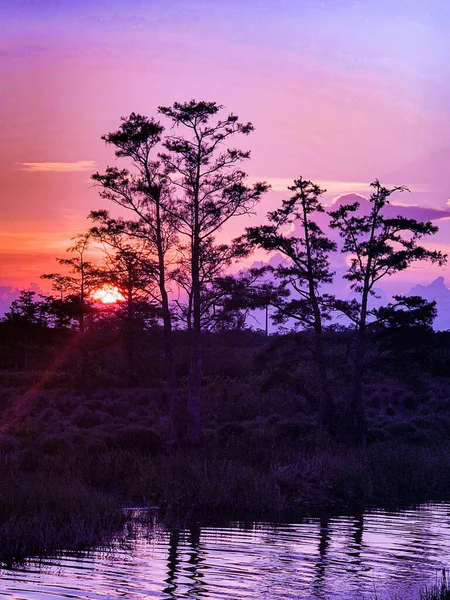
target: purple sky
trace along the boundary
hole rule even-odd
[[[253,152],[247,169],[251,178],[271,181],[274,190],[267,195],[258,211],[259,219],[279,201],[287,184],[298,175],[317,181],[329,190],[326,202],[343,193],[367,193],[367,184],[376,177],[386,184],[407,184],[413,193],[396,198],[399,202],[447,211],[450,194],[450,67],[449,4],[443,0],[319,1],[308,0],[174,1],[17,0],[0,4],[2,35],[0,50],[1,112],[0,163],[1,214],[0,229],[0,285],[25,286],[55,267],[54,257],[62,255],[72,235],[87,230],[87,212],[104,205],[89,181],[90,174],[113,162],[112,152],[104,146],[99,136],[118,127],[119,117],[135,111],[154,116],[157,106],[193,98],[217,101],[255,125],[256,132],[241,144]],[[419,266],[390,284],[405,287],[426,282],[448,271]],[[439,219],[440,231],[431,244],[446,251],[450,250],[450,219]],[[224,230],[223,237],[239,233],[247,223],[245,219]]]

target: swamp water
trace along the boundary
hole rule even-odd
[[[374,509],[356,517],[346,516],[306,519],[300,523],[231,522],[224,526],[203,526],[177,532],[167,530],[155,519],[149,524],[140,519],[138,510],[125,526],[123,535],[117,538],[108,549],[81,553],[64,553],[55,558],[30,561],[24,566],[0,569],[0,597],[18,600],[64,598],[95,599],[181,599],[334,599],[390,599],[396,595],[406,599],[419,597],[419,589],[424,585],[434,584],[443,567],[450,567],[450,504],[440,503],[394,512]]]

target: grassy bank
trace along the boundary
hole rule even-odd
[[[79,548],[99,544],[120,528],[122,521],[121,506],[134,504],[157,505],[168,523],[208,515],[248,513],[255,517],[293,518],[308,514],[315,514],[324,509],[345,512],[374,505],[399,505],[448,497],[450,490],[450,448],[426,448],[407,445],[399,446],[378,443],[365,450],[349,449],[340,452],[332,448],[281,456],[273,456],[265,463],[256,463],[253,458],[224,457],[218,448],[205,448],[189,453],[180,452],[170,453],[117,449],[103,450],[95,454],[81,452],[70,456],[58,454],[40,456],[38,461],[32,462],[28,453],[16,451],[1,455],[2,500],[0,506],[0,536],[1,558],[8,559],[51,552],[63,548]]]
[[[42,469],[35,473],[11,472],[2,480],[2,491],[0,505],[0,560],[7,562],[21,560],[29,555],[42,556],[63,549],[83,549],[105,544],[120,528],[123,523],[124,517],[119,499],[113,495],[107,495],[87,486],[80,480],[72,477],[68,469],[56,476],[50,472],[44,470],[44,464]]]
[[[168,444],[168,401],[158,373],[148,373],[148,381],[140,388],[119,387],[113,361],[103,341],[88,362],[71,358],[69,368],[53,372],[0,370],[0,550],[5,558],[93,544],[120,526],[122,505],[158,505],[169,520],[194,514],[244,512],[278,518],[326,510],[345,511],[376,505],[402,505],[421,501],[450,498],[450,380],[446,375],[446,364],[395,363],[395,355],[376,350],[365,380],[368,422],[368,448],[349,447],[342,436],[330,442],[319,428],[317,411],[318,376],[305,345],[292,336],[274,341],[254,334],[206,339],[202,416],[204,428],[202,443],[194,449],[171,449]],[[344,336],[330,341],[330,373],[336,405],[338,431],[345,404],[347,383]],[[180,397],[186,394],[184,346],[179,346]],[[425,356],[418,351],[418,360]]]
[[[0,546],[2,559],[49,552],[62,548],[79,548],[100,543],[121,526],[121,506],[140,505],[158,506],[168,523],[209,514],[234,515],[244,513],[277,519],[292,518],[325,510],[344,512],[376,505],[399,505],[450,497],[450,445],[418,445],[392,440],[372,443],[365,449],[347,447],[318,439],[314,446],[309,439],[305,447],[289,438],[275,445],[267,443],[271,435],[276,436],[276,428],[257,435],[245,430],[237,430],[224,437],[223,430],[212,431],[202,445],[194,450],[168,450],[157,436],[141,429],[118,429],[117,436],[80,428],[78,441],[68,435],[29,435],[4,437],[0,460],[2,499],[0,506]]]
[[[165,506],[175,505],[228,510],[287,510],[317,505],[360,506],[386,502],[400,503],[422,499],[444,497],[450,493],[450,413],[442,382],[435,381],[428,399],[421,398],[419,408],[410,409],[411,397],[397,388],[396,404],[389,399],[387,408],[379,405],[380,396],[386,392],[378,390],[369,407],[369,443],[366,449],[346,446],[345,440],[331,442],[321,432],[307,399],[289,390],[262,390],[261,382],[235,379],[209,379],[205,385],[204,412],[205,429],[203,443],[198,448],[172,450],[167,446],[168,428],[163,393],[157,389],[109,389],[87,394],[75,394],[64,389],[47,389],[31,394],[11,390],[3,408],[0,431],[0,474],[3,482],[13,480],[35,488],[34,478],[49,474],[61,482],[77,480],[85,487],[107,494],[115,494],[125,503],[148,502]]]

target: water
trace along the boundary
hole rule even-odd
[[[442,568],[450,566],[450,504],[441,503],[395,512],[380,510],[367,511],[364,515],[308,519],[298,523],[275,524],[267,522],[246,523],[232,522],[223,527],[208,526],[169,532],[155,520],[150,528],[137,519],[126,525],[122,538],[116,540],[110,549],[86,554],[65,553],[55,559],[29,562],[25,567],[0,570],[0,598],[12,598],[16,600],[64,598],[93,599],[230,599],[340,599],[390,599],[396,594],[405,598],[417,598],[421,585],[434,583]]]

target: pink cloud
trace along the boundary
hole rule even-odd
[[[93,172],[96,167],[96,162],[91,160],[83,160],[85,161],[63,162],[25,162],[19,163],[22,170],[34,172],[59,172],[57,173],[86,171]]]

